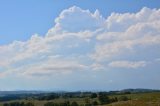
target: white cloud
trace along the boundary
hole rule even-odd
[[[101,61],[114,57],[118,55],[124,55],[127,53],[134,52],[132,51],[137,52],[139,47],[142,49],[145,48],[147,48],[151,46],[160,45],[160,21],[160,10],[152,9],[154,10],[147,8],[143,8],[140,12],[133,14],[128,13],[124,14],[112,14],[106,21],[106,27],[107,25],[106,31],[98,35],[97,36],[97,42],[100,42],[96,45],[95,52],[95,53],[91,55],[92,58],[96,60]],[[154,16],[154,17],[152,16],[153,14]],[[145,19],[143,18],[144,16],[145,18]]]
[[[73,73],[77,71],[83,71],[88,69],[88,66],[85,65],[78,62],[78,61],[70,59],[71,60],[65,59],[63,57],[63,59],[58,56],[54,56],[56,57],[50,57],[47,59],[42,61],[36,62],[35,62],[32,64],[26,64],[15,68],[11,67],[8,67],[8,70],[1,72],[0,71],[0,76],[3,77],[7,76],[5,75],[10,75],[14,76],[15,75],[27,77],[44,76],[44,77],[58,75],[64,74],[65,75]]]
[[[90,66],[92,70],[99,70],[97,71],[101,70],[104,70],[105,68],[102,64],[96,63],[95,63]]]
[[[109,62],[108,66],[116,68],[131,68],[136,69],[137,68],[146,66],[147,62],[145,61],[114,61],[110,63]]]
[[[0,74],[6,73],[5,75],[11,72],[13,74],[17,74],[19,73],[24,75],[49,74],[68,72],[72,72],[77,69],[85,70],[87,66],[88,67],[93,70],[104,70],[103,61],[109,62],[121,58],[127,61],[118,62],[120,61],[110,63],[110,66],[117,66],[121,67],[136,68],[140,67],[145,66],[145,62],[142,61],[138,62],[130,62],[126,60],[131,57],[123,58],[127,55],[133,54],[132,55],[136,60],[140,60],[136,57],[137,55],[141,56],[145,56],[146,52],[140,55],[137,51],[145,49],[145,51],[155,51],[155,45],[159,50],[160,44],[160,9],[154,9],[144,8],[140,11],[136,13],[126,13],[122,14],[116,13],[112,13],[108,18],[104,19],[97,9],[93,14],[88,10],[83,10],[80,8],[75,6],[61,12],[61,14],[55,20],[55,26],[48,31],[46,35],[42,37],[36,34],[31,37],[28,41],[23,42],[19,41],[15,41],[9,45],[0,46],[0,59],[4,61],[0,61],[0,66],[6,70]],[[53,57],[52,62],[49,62],[51,57]],[[78,58],[82,56],[84,58]],[[147,56],[144,58],[148,58]]]
[[[81,8],[74,6],[70,8],[63,11],[62,12],[58,18],[57,17],[55,21],[56,23],[55,27],[60,27],[62,30],[70,32],[77,32],[87,30],[95,30],[100,27],[104,24],[104,20],[100,14],[98,10],[97,9],[93,15],[89,10],[82,10]]]
[[[122,13],[124,14],[117,13],[113,13],[107,18],[106,23],[107,29],[112,32],[112,31],[115,32],[122,32],[128,29],[129,27],[138,23],[141,23],[152,22],[156,20],[159,20],[160,16],[159,17],[160,11],[160,10],[152,9],[146,7],[142,8],[139,12],[135,13]]]
[[[59,32],[81,32],[87,30],[91,31],[96,30],[104,25],[105,21],[105,20],[100,14],[98,10],[95,11],[95,13],[92,13],[88,10],[82,10],[81,8],[74,6],[70,8],[62,11],[60,15],[55,20],[55,27],[51,28],[47,34],[47,36],[52,36],[58,33]]]
[[[43,62],[41,66],[38,65],[40,64],[37,64],[26,69],[25,70],[25,71],[21,73],[22,75],[29,76],[37,76],[41,75],[42,76],[47,76],[45,75],[49,76],[52,75],[50,76],[57,74],[68,74],[73,72],[76,71],[86,70],[87,68],[87,66],[81,64],[75,61],[68,61],[64,60],[60,59],[62,60],[51,60],[44,62],[44,65]]]

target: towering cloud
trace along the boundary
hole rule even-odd
[[[152,9],[144,7],[139,12],[135,13],[113,13],[105,19],[97,9],[93,14],[88,10],[84,10],[78,7],[74,6],[61,12],[59,16],[55,20],[55,25],[47,33],[44,37],[37,35],[33,35],[29,40],[24,42],[20,41],[15,41],[9,45],[0,46],[0,60],[4,60],[0,62],[0,69],[4,71],[0,71],[1,76],[7,77],[7,75],[18,76],[33,76],[39,77],[47,75],[61,74],[68,73],[70,74],[84,70],[84,74],[87,71],[91,72],[97,70],[104,70],[114,68],[127,68],[138,69],[139,67],[144,68],[146,65],[146,61],[151,61],[151,62],[157,58],[160,58],[160,53],[158,53],[160,50],[160,9]]]

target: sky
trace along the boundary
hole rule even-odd
[[[35,0],[0,0],[0,61],[0,90],[50,90],[54,91],[61,90],[69,91],[86,90],[117,90],[129,88],[139,88],[160,89],[160,43],[160,0],[118,0],[71,0],[45,0],[41,1]]]

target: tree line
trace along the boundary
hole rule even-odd
[[[22,102],[13,102],[9,103],[4,103],[3,106],[34,106],[34,104],[30,102],[26,103]]]
[[[126,101],[130,99],[126,96],[121,96],[117,98],[118,97],[109,96],[109,94],[105,92],[99,92],[97,93],[80,93],[82,94],[76,93],[72,94],[68,93],[66,94],[57,94],[53,93],[45,95],[40,95],[38,98],[36,97],[31,98],[34,99],[32,100],[36,99],[40,101],[45,100],[45,101],[52,100],[59,98],[80,98],[82,99],[83,97],[83,104],[79,104],[78,101],[72,101],[74,102],[68,101],[64,101],[59,103],[55,102],[48,102],[43,105],[46,106],[94,106],[108,104],[119,101]],[[34,104],[30,102],[26,103],[22,102],[12,102],[8,103],[4,103],[3,106],[34,106]]]

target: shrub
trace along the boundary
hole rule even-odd
[[[92,106],[94,106],[98,105],[98,102],[97,101],[93,101],[92,104]]]
[[[71,106],[80,106],[76,103],[78,102],[73,102],[72,101]]]
[[[121,101],[126,101],[130,99],[126,96],[120,96],[118,100]]]

